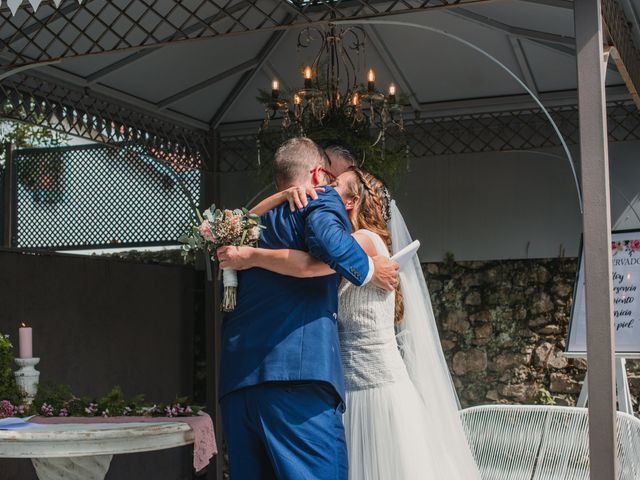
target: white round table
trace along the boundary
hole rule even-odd
[[[185,423],[98,423],[94,424],[73,424],[39,425],[29,429],[0,431],[0,458],[30,458],[40,480],[103,480],[108,470],[113,455],[166,449],[193,444],[195,436],[191,427]]]

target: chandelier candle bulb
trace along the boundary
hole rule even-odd
[[[24,322],[22,322],[19,331],[19,358],[23,359],[28,358],[33,358],[32,335],[32,328],[27,326]]]
[[[308,89],[312,88],[312,70],[310,66],[306,66],[308,67],[305,67],[303,75],[304,75],[304,89]]]
[[[392,82],[389,87],[389,102],[393,104],[397,103],[396,102],[396,87]]]
[[[372,68],[370,68],[367,75],[368,79],[368,91],[373,92],[375,89],[375,74]]]
[[[278,99],[279,95],[279,81],[274,79],[272,82],[272,97],[274,100]]]

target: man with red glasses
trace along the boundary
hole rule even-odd
[[[262,248],[303,250],[328,264],[337,273],[316,278],[295,278],[256,268],[239,271],[236,309],[225,315],[222,331],[222,347],[219,391],[232,478],[239,480],[277,479],[284,480],[314,479],[331,480],[346,480],[348,476],[346,447],[342,417],[344,410],[344,382],[337,328],[338,287],[342,278],[358,286],[370,282],[391,292],[397,284],[398,264],[383,256],[369,258],[352,236],[351,225],[340,195],[329,185],[302,208],[290,209],[287,202],[268,211],[261,219],[265,226],[259,243]],[[284,143],[277,151],[274,160],[276,186],[281,191],[295,187],[305,190],[330,183],[332,178],[322,150],[309,138],[294,138]],[[234,253],[233,247],[224,247],[217,252],[222,266]]]

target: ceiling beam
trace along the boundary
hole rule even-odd
[[[575,38],[564,36],[511,26],[498,21],[465,9],[448,10],[449,13],[484,26],[488,28],[508,34],[509,36],[527,40],[539,45],[573,57],[575,60]],[[615,66],[609,63],[606,67],[612,71],[616,71]]]
[[[260,60],[257,57],[241,63],[220,73],[206,79],[194,85],[164,99],[156,103],[157,108],[164,109],[173,104],[198,92],[204,89],[239,73],[243,73],[256,67]]]
[[[258,62],[252,70],[245,72],[218,109],[209,123],[211,130],[218,127],[226,115],[246,88],[263,66],[269,59],[286,34],[286,30],[280,30],[271,34],[271,35],[257,56]],[[292,22],[296,17],[289,15],[285,21]]]
[[[88,92],[94,93],[126,109],[130,109],[154,117],[159,117],[176,122],[176,124],[207,131],[208,129],[208,124],[190,116],[169,110],[160,111],[155,104],[113,88],[102,85],[89,85],[84,78],[77,75],[48,66],[41,66],[40,68],[30,70],[27,74],[49,81],[53,85],[59,84],[70,88],[83,89]]]
[[[181,35],[173,34],[166,37],[160,41],[165,45],[158,47],[141,47],[141,49],[115,62],[100,69],[87,77],[87,81],[91,84],[95,83],[101,80],[104,76],[109,75],[143,58],[168,46],[167,43],[173,41],[186,37],[190,34],[207,27],[216,22],[228,19],[227,13],[234,13],[247,7],[249,2],[243,0],[225,10],[225,12],[220,12],[183,29]]]
[[[542,41],[528,39],[526,40],[537,45],[571,57],[574,61],[576,56],[575,48],[570,47],[556,44],[552,44]],[[614,66],[610,61],[607,65],[607,69],[613,72],[617,72],[615,65]]]
[[[516,37],[542,41],[549,43],[573,47],[575,46],[575,39],[572,37],[545,32],[513,26],[465,9],[460,8],[447,11],[448,13],[497,31],[511,35]]]
[[[542,5],[549,6],[566,9],[573,10],[574,6],[574,2],[571,0],[520,0],[527,3],[539,4]]]
[[[382,59],[400,88],[402,93],[406,94],[413,109],[418,111],[420,108],[419,102],[415,93],[402,71],[399,67],[376,29],[374,25],[365,25],[364,28],[375,49]]]
[[[508,36],[515,57],[519,66],[523,80],[529,89],[538,97],[538,89],[529,63],[521,44],[521,40],[512,36]]]

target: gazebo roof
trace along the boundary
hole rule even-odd
[[[304,26],[327,23],[333,17],[340,20],[393,16],[393,20],[429,25],[461,37],[489,52],[524,80],[549,106],[576,103],[576,70],[573,31],[573,2],[566,0],[473,0],[428,2],[422,1],[333,0],[329,1],[267,0],[162,1],[84,1],[66,0],[57,8],[50,2],[43,2],[35,13],[26,1],[14,17],[6,6],[0,10],[2,48],[0,54],[5,68],[2,83],[6,97],[28,94],[46,99],[42,108],[68,117],[71,108],[80,110],[74,117],[96,116],[83,131],[98,131],[106,120],[181,143],[205,144],[212,129],[242,129],[247,121],[254,127],[264,110],[255,98],[259,88],[267,88],[275,76],[286,86],[300,86],[300,67],[313,53],[296,51],[297,32]],[[520,86],[490,61],[464,46],[437,34],[395,25],[368,25],[367,63],[376,69],[380,86],[393,81],[410,99],[407,111],[434,116],[456,113],[518,109],[532,105]],[[626,29],[612,33],[629,40],[630,52],[626,57],[634,59],[636,38],[640,38],[635,8],[640,0],[620,1],[625,9],[611,13],[612,19],[622,16],[628,23]],[[629,98],[624,79],[611,61],[607,77],[610,100]],[[635,76],[632,64],[627,77]]]

